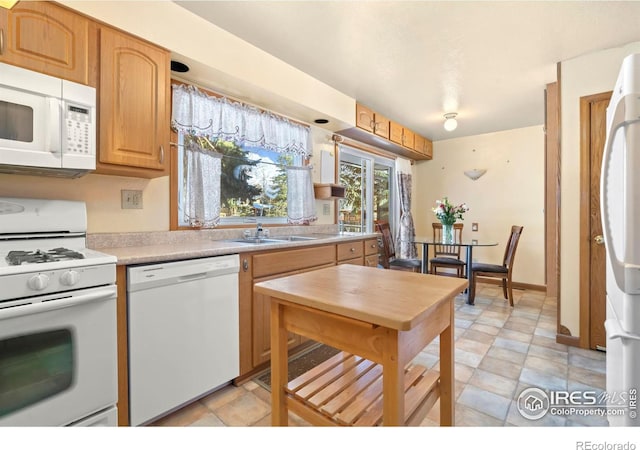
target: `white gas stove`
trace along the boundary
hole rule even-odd
[[[0,301],[30,296],[115,283],[115,267],[116,257],[91,250],[86,248],[86,211],[84,202],[34,199],[0,198],[0,279],[4,285],[0,293]]]
[[[116,257],[86,248],[86,208],[83,202],[38,199],[0,198],[0,374],[4,374],[0,386],[0,426],[117,425],[116,301],[117,293],[115,282]]]

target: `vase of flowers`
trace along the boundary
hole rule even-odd
[[[453,224],[458,220],[463,220],[463,214],[469,210],[468,206],[464,203],[458,205],[454,205],[450,203],[447,197],[444,197],[443,200],[436,200],[436,207],[432,208],[438,219],[443,224],[442,235],[442,240],[444,244],[450,244],[454,242]]]

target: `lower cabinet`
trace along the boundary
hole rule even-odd
[[[255,283],[314,270],[339,264],[351,264],[377,266],[378,255],[377,239],[367,240],[357,240],[336,244],[300,248],[289,250],[279,250],[241,254],[240,289],[240,379],[248,377],[258,370],[265,368],[271,357],[270,337],[270,302],[265,296],[254,292],[253,287]],[[288,340],[289,348],[293,349],[305,343],[307,339],[291,333]]]
[[[370,267],[377,267],[379,258],[379,244],[377,239],[369,239],[364,241],[364,265]]]
[[[266,362],[270,361],[271,356],[270,315],[270,301],[261,294],[253,293],[252,303],[253,301],[253,335],[252,358],[254,367]],[[281,274],[269,277],[254,279],[254,283],[318,269],[320,268],[333,266],[335,264],[332,263],[315,267]],[[288,340],[288,347],[291,349],[296,347],[307,341],[307,339],[293,333],[289,333]]]

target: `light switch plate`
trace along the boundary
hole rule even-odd
[[[330,205],[328,203],[324,203],[323,206],[323,215],[330,215]]]
[[[472,223],[472,231],[478,231],[478,223]]]
[[[143,209],[143,205],[142,190],[121,190],[121,209]]]

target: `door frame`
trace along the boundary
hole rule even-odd
[[[580,205],[579,256],[579,291],[580,299],[579,303],[580,327],[579,345],[583,348],[591,348],[590,330],[591,308],[590,281],[591,257],[590,207],[591,187],[591,160],[590,156],[591,140],[591,103],[610,99],[612,91],[580,97]]]

